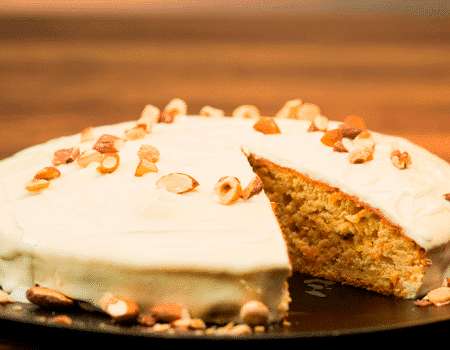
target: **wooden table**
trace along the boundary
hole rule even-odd
[[[361,115],[372,130],[405,136],[450,162],[450,22],[448,17],[392,16],[374,17],[330,16],[213,16],[209,15],[136,17],[102,16],[0,15],[0,160],[24,148],[60,136],[77,133],[85,127],[137,119],[145,104],[150,103],[162,108],[173,97],[183,98],[188,103],[188,113],[196,114],[205,104],[224,109],[229,114],[240,104],[255,104],[264,115],[274,115],[287,100],[300,98],[305,102],[316,103],[327,117],[340,120],[349,114]],[[7,339],[0,349],[20,349],[21,344],[8,345]]]

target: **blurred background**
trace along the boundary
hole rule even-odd
[[[274,115],[289,99],[301,99],[305,102],[317,104],[329,119],[342,120],[347,114],[357,114],[364,118],[370,129],[406,137],[450,161],[450,7],[449,0],[395,1],[391,0],[357,1],[310,0],[298,1],[225,1],[218,0],[158,1],[59,1],[55,0],[39,1],[7,0],[0,3],[0,160],[24,148],[60,136],[77,133],[86,127],[137,119],[144,106],[149,103],[162,108],[174,97],[184,98],[188,105],[188,113],[196,115],[205,104],[222,109],[229,115],[240,104],[253,104],[265,115]]]

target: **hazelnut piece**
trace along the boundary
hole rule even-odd
[[[100,165],[97,167],[97,171],[102,174],[105,174],[114,172],[118,167],[120,162],[120,158],[118,154],[116,153],[107,153],[103,155],[103,158]]]
[[[226,176],[219,179],[215,186],[213,190],[213,194],[216,199],[222,204],[229,205],[233,203],[238,200],[241,196],[242,192],[242,187],[239,179],[235,177],[230,176]]]

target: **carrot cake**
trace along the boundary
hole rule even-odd
[[[188,116],[184,101],[175,99],[163,109],[148,105],[137,120],[83,130],[80,134],[60,138],[24,150],[0,162],[0,284],[6,292],[21,286],[44,286],[75,300],[83,300],[103,308],[106,295],[133,301],[143,313],[164,302],[185,305],[191,316],[210,322],[225,322],[242,319],[242,306],[256,300],[265,305],[269,311],[268,322],[280,321],[288,310],[289,296],[287,282],[293,270],[399,297],[416,298],[441,283],[449,263],[450,205],[445,196],[450,190],[450,165],[429,152],[405,140],[368,131],[361,118],[350,116],[343,122],[328,121],[316,106],[291,101],[274,117],[262,117],[255,106],[241,106],[229,118],[219,109],[207,106],[198,115]]]

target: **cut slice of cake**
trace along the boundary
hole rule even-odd
[[[244,149],[254,170],[263,181],[266,194],[276,205],[276,213],[286,240],[294,270],[389,295],[407,298],[415,298],[440,285],[447,275],[450,258],[449,250],[450,228],[450,204],[444,195],[450,191],[450,167],[446,162],[427,151],[403,139],[368,131],[360,118],[350,115],[344,123],[326,122],[321,115],[317,120],[319,125],[326,125],[321,131],[312,120],[299,120],[275,119],[281,131],[278,135],[265,135],[264,139],[245,142]]]

